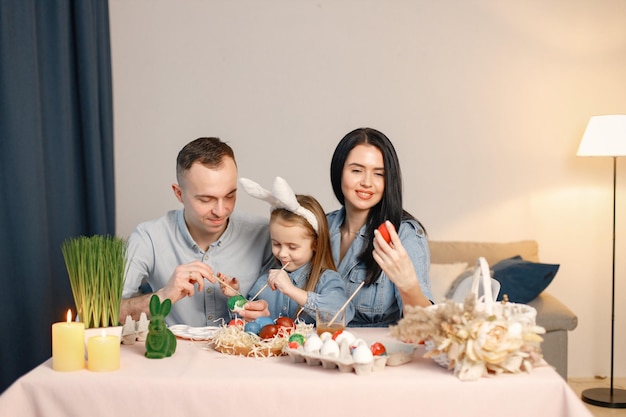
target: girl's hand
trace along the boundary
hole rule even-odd
[[[270,288],[274,291],[278,289],[281,293],[289,292],[294,286],[292,282],[287,273],[282,269],[270,269],[268,276],[268,281]]]

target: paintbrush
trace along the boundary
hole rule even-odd
[[[256,299],[261,293],[261,292],[265,290],[269,284],[269,275],[268,277],[268,281],[252,298],[248,301],[252,301]],[[280,270],[283,271],[289,263],[290,262],[286,262]]]
[[[242,295],[241,292],[234,288],[228,284],[218,276],[220,275],[219,272],[217,276],[214,275],[215,280],[219,282],[222,285],[228,288],[236,293],[236,295]]]
[[[334,322],[342,311],[343,311],[358,292],[362,287],[364,285],[364,281],[363,281],[352,294],[347,300],[344,304],[337,312],[329,322],[327,326],[330,327]]]

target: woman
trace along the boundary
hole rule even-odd
[[[331,164],[331,181],[336,198],[342,205],[341,209],[327,214],[333,255],[338,271],[346,282],[348,295],[352,294],[363,281],[364,285],[354,298],[355,316],[348,326],[361,327],[387,326],[395,323],[402,317],[403,307],[417,305],[426,306],[431,304],[431,295],[428,275],[430,260],[428,241],[425,230],[419,221],[403,209],[401,172],[397,155],[391,142],[382,132],[369,128],[359,128],[347,134],[339,143],[334,152]],[[377,229],[384,222],[392,240],[388,243]]]

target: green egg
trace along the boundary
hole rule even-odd
[[[237,311],[241,309],[247,303],[247,299],[241,295],[235,295],[237,296],[230,297],[228,300],[228,308],[232,311]]]
[[[305,337],[301,334],[295,333],[290,336],[288,341],[291,342],[295,342],[301,345],[304,345],[305,339]]]

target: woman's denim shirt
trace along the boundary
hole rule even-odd
[[[337,311],[344,305],[347,300],[345,283],[338,272],[333,270],[325,270],[320,277],[315,288],[315,292],[309,291],[307,301],[299,318],[310,324],[315,324],[315,313],[316,309],[328,311]],[[286,316],[294,319],[301,307],[292,299],[278,290],[273,291],[268,285],[257,298],[267,300],[271,318],[275,319],[280,316]],[[287,273],[294,285],[301,289],[305,287],[310,273],[310,264],[306,264],[294,271]],[[248,293],[250,297],[254,296],[268,281],[269,272],[259,277]],[[354,308],[350,303],[346,308],[346,323],[354,317]]]
[[[402,300],[399,292],[394,283],[389,280],[385,273],[381,272],[377,281],[369,286],[365,286],[360,290],[352,301],[355,309],[355,315],[353,319],[348,325],[354,327],[384,327],[395,323],[402,317]],[[341,262],[339,262],[341,239],[340,228],[344,221],[345,215],[345,207],[327,214],[333,256],[339,272],[346,283],[346,287],[349,295],[353,293],[366,276],[365,265],[357,260],[365,242],[364,238],[365,226],[363,226],[348,249]],[[432,299],[429,281],[429,275],[430,255],[428,242],[425,232],[417,222],[412,220],[406,220],[401,223],[398,235],[413,264],[422,292],[428,299]]]

